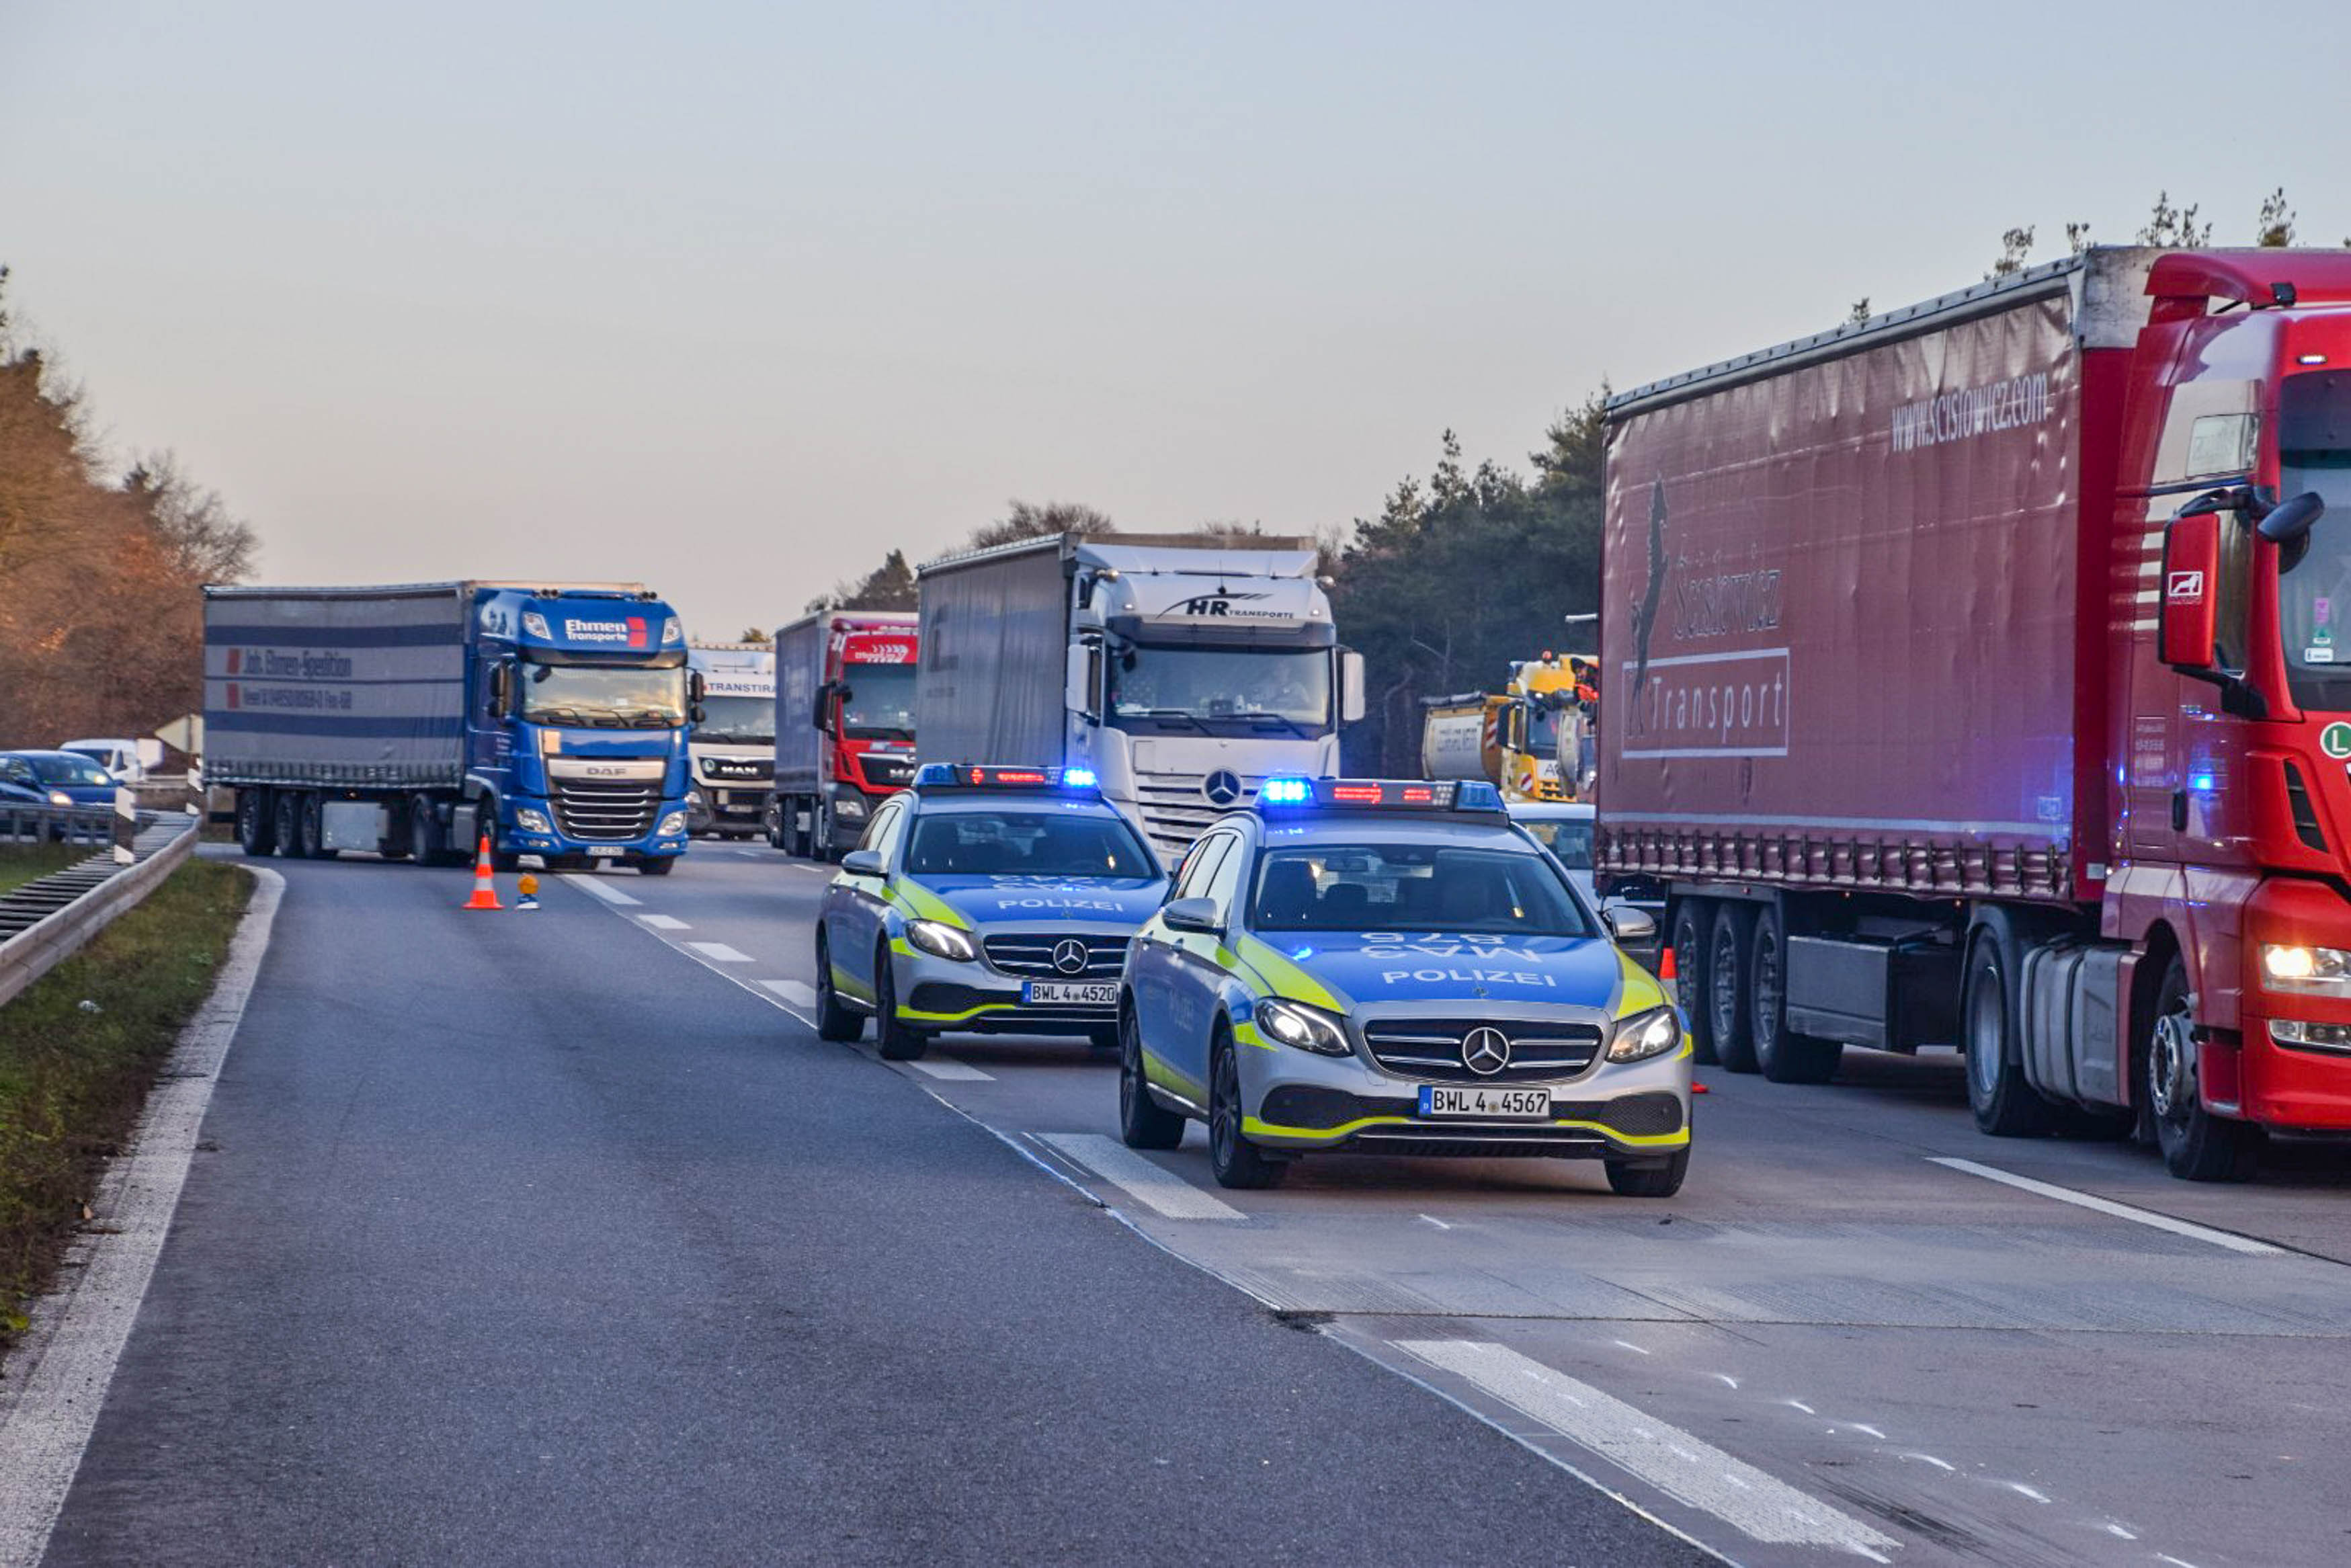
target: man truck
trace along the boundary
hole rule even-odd
[[[687,731],[700,698],[677,615],[643,586],[465,582],[370,588],[204,588],[205,780],[235,789],[237,839],[246,854],[327,859],[351,849],[425,864],[467,860],[485,836],[501,870],[533,853],[553,866],[612,862],[665,874],[686,848]]]
[[[1250,800],[1270,775],[1336,776],[1339,726],[1362,716],[1362,658],[1341,647],[1310,540],[1255,537],[1230,540],[1128,535],[1100,540],[1068,533],[933,560],[920,567],[922,758],[927,762],[1025,763],[1085,769],[1171,865],[1215,816]]]
[[[752,643],[689,643],[688,664],[704,683],[703,716],[695,722],[689,741],[695,786],[689,795],[689,831],[731,839],[747,838],[763,831],[772,796],[776,707],[775,655],[771,645]]]
[[[913,781],[914,769],[916,616],[905,612],[835,611],[814,613],[778,629],[775,633],[774,800],[767,821],[770,843],[798,856],[834,861],[856,844],[875,806]]]
[[[2351,614],[2351,252],[2279,249],[2199,252],[2105,247],[1628,392],[1608,402],[1598,862],[1605,882],[1662,888],[1695,1035],[1726,1067],[1790,1082],[1826,1079],[1845,1046],[1959,1045],[1976,1122],[1992,1135],[2137,1128],[2178,1176],[2217,1180],[2249,1172],[2267,1130],[2351,1132],[2351,637],[2336,642],[2336,606]]]

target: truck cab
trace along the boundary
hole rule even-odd
[[[761,831],[773,795],[776,701],[775,654],[771,645],[752,643],[694,643],[688,649],[689,665],[703,680],[702,716],[695,723],[689,740],[694,782],[688,797],[689,831],[737,840]]]

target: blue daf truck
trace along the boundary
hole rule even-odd
[[[208,784],[234,788],[238,840],[246,854],[327,859],[350,849],[423,864],[464,862],[485,835],[500,870],[532,853],[553,868],[617,861],[648,874],[666,873],[687,847],[688,734],[700,711],[700,677],[689,669],[684,627],[673,609],[641,586],[466,581],[381,587],[316,588],[206,587],[204,769]]]

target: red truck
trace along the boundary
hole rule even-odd
[[[1831,1077],[1844,1046],[1959,1048],[1978,1124],[1993,1135],[2137,1129],[2182,1178],[2247,1176],[2267,1132],[2351,1132],[2351,252],[2104,248],[1629,392],[1608,402],[1602,768],[1595,852],[1606,883],[1663,894],[1694,1034],[1724,1067],[1793,1082]]]
[[[775,800],[766,824],[770,843],[795,855],[834,861],[856,843],[875,804],[913,781],[917,634],[914,613],[874,611],[834,611],[810,614],[775,632],[777,673]]]

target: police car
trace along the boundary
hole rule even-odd
[[[1185,857],[1166,904],[1141,927],[1129,952],[1119,995],[1121,1134],[1134,1148],[1176,1148],[1188,1117],[1207,1123],[1212,1171],[1226,1187],[1271,1186],[1299,1154],[1316,1150],[1599,1158],[1616,1193],[1663,1197],[1679,1189],[1688,1158],[1691,1048],[1681,1019],[1655,979],[1619,951],[1613,937],[1640,940],[1650,919],[1636,910],[1597,915],[1484,783],[1274,779],[1263,785],[1253,809],[1219,818]]]
[[[1084,1035],[1104,1051],[1116,1049],[1115,1003],[1127,940],[1163,899],[1167,879],[1156,858],[1124,818],[1102,799],[1089,770],[1037,767],[930,764],[918,768],[913,787],[884,800],[827,889],[814,936],[818,1031],[827,1040],[855,1040],[872,1016],[880,1055],[892,1060],[917,1059],[935,1034],[950,1031]]]

